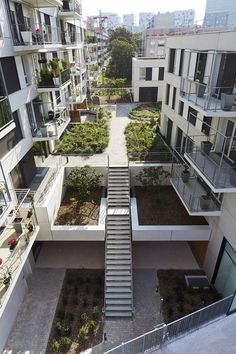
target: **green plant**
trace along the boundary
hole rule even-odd
[[[10,282],[12,278],[12,274],[10,270],[9,269],[8,267],[4,273],[3,279],[3,283],[4,285],[8,285]]]
[[[154,167],[144,168],[136,177],[136,181],[141,183],[142,185],[146,187],[149,186],[153,186],[160,187],[161,183],[163,183],[166,178],[170,176],[170,174],[168,171],[164,170],[162,166],[158,167]]]
[[[55,325],[55,330],[58,335],[65,335],[70,334],[71,330],[70,326],[63,324],[59,321],[57,321]]]
[[[45,85],[49,84],[50,86],[52,83],[53,74],[48,68],[44,68],[40,70],[40,78],[41,84]]]
[[[51,72],[54,78],[59,77],[59,76],[61,69],[59,65],[59,59],[57,58],[55,58],[49,61],[49,65],[51,69]]]
[[[72,169],[64,184],[68,187],[71,187],[77,190],[79,194],[81,200],[84,200],[90,193],[98,188],[102,174],[98,173],[95,169],[88,166],[83,166],[85,167],[76,167]]]
[[[83,342],[87,340],[88,338],[88,332],[87,328],[83,327],[81,327],[79,331],[78,340],[81,342]]]
[[[90,330],[94,331],[95,330],[97,326],[97,322],[93,320],[89,320],[88,323],[88,330]]]
[[[60,352],[61,346],[59,341],[55,340],[54,340],[51,347],[53,353],[57,353]]]
[[[69,68],[69,64],[66,60],[62,58],[61,61],[62,69],[65,70]]]
[[[80,317],[80,321],[84,324],[86,323],[88,319],[88,315],[86,313],[82,313]]]
[[[60,340],[60,344],[63,349],[67,349],[72,343],[72,342],[71,338],[67,337],[61,337]]]
[[[94,320],[98,320],[99,316],[99,310],[98,306],[94,306],[92,310],[92,317]]]

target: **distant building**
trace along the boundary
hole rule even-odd
[[[150,27],[150,24],[152,19],[154,15],[154,13],[150,12],[143,12],[139,13],[139,25],[140,31],[146,30],[145,29]]]
[[[193,27],[194,23],[195,15],[195,11],[191,9],[186,10],[178,11],[173,12],[159,13],[153,17],[150,23],[150,28],[159,29],[167,29],[180,28]]]
[[[121,26],[121,19],[119,15],[118,14],[106,12],[107,13],[102,13],[102,15],[107,17],[106,24],[106,28],[109,29],[115,29]]]
[[[133,27],[135,26],[135,15],[133,14],[124,14],[123,17],[123,27],[124,27],[128,30],[133,31]]]
[[[146,29],[142,34],[142,53],[144,57],[154,57],[156,58],[165,57],[165,50],[166,38],[169,31],[166,31],[154,29]]]
[[[208,27],[218,27],[235,26],[236,24],[236,1],[234,0],[207,0],[203,26]]]

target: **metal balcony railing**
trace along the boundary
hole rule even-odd
[[[210,77],[204,77],[201,83],[192,77],[188,78],[182,78],[180,88],[180,96],[184,98],[205,110],[214,112],[219,111],[236,111],[236,107],[235,102],[236,98],[235,89],[235,85],[230,87],[214,86],[210,83]]]
[[[7,97],[1,97],[0,95],[0,131],[6,127],[7,125],[13,121],[13,117],[12,117],[10,105]]]
[[[40,79],[37,78],[39,88],[52,88],[59,87],[65,84],[70,81],[71,78],[70,77],[71,72],[70,68],[64,70],[59,73],[59,77],[53,77],[53,75],[51,71],[49,70],[44,70],[40,72]]]
[[[61,10],[63,12],[76,12],[80,15],[82,15],[82,8],[80,2],[77,0],[63,0],[63,6]]]

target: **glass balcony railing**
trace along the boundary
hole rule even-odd
[[[205,110],[214,112],[219,111],[236,111],[236,106],[235,102],[236,98],[235,85],[230,87],[212,86],[210,83],[210,78],[206,77],[200,82],[191,78],[182,78],[181,81],[180,92],[180,96],[184,98]]]
[[[38,80],[38,88],[56,88],[61,86],[67,83],[68,82],[70,82],[70,76],[71,72],[70,68],[67,69],[60,72],[58,77],[53,77],[53,75],[51,71],[47,69],[42,69],[40,73],[40,77]]]
[[[172,167],[171,179],[171,183],[174,188],[182,201],[187,210],[190,215],[201,215],[216,216],[220,215],[220,211],[221,207],[219,202],[209,188],[199,176],[195,173],[193,169],[187,168],[182,164],[173,164]]]
[[[13,121],[13,117],[12,117],[10,105],[7,97],[0,97],[0,131],[6,127],[7,125]]]

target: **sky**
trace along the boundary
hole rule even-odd
[[[205,11],[206,0],[148,0],[121,0],[117,1],[111,0],[82,0],[83,14],[88,16],[93,15],[97,15],[100,9],[103,12],[111,12],[116,13],[120,15],[130,13],[135,13],[137,18],[138,12],[152,12],[157,13],[158,11],[163,12],[180,10],[189,9],[194,9],[196,12],[195,16],[195,20],[203,20]]]

